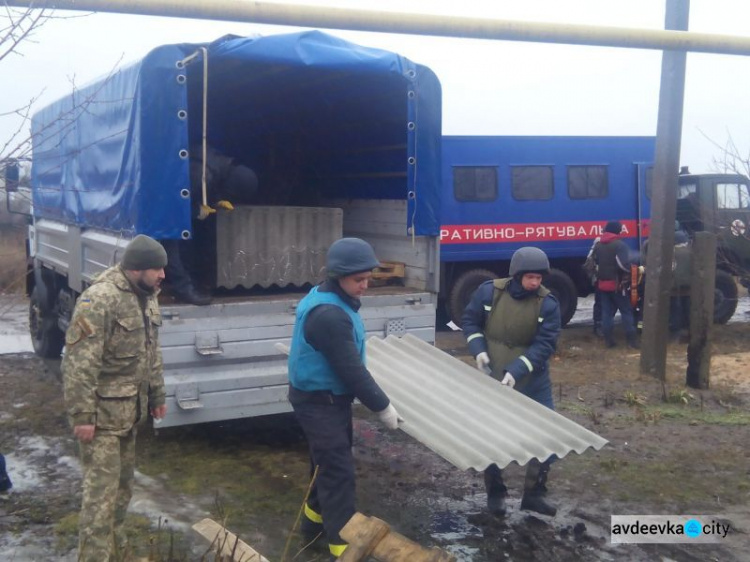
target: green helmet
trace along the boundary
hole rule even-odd
[[[514,276],[526,273],[538,273],[543,274],[548,273],[550,268],[549,261],[545,253],[541,249],[534,247],[522,247],[515,252],[511,259],[509,270],[509,275]]]
[[[327,253],[327,273],[329,277],[338,278],[366,271],[370,271],[380,265],[380,264],[371,245],[367,242],[358,238],[343,238],[334,242],[330,247]]]

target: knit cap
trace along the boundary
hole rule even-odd
[[[124,270],[142,271],[149,269],[159,269],[164,268],[167,264],[167,253],[161,244],[157,241],[145,235],[138,235],[128,244],[122,259],[121,265]]]

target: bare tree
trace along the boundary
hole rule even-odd
[[[699,132],[718,150],[718,155],[713,157],[710,166],[712,171],[719,173],[732,173],[744,175],[750,178],[750,149],[747,153],[743,153],[738,147],[731,133],[727,131],[727,137],[724,143],[717,142],[702,131]]]

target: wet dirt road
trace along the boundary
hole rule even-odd
[[[405,434],[386,432],[367,411],[359,407],[355,427],[359,511],[385,519],[399,532],[423,544],[441,546],[466,562],[545,560],[560,561],[629,560],[745,560],[749,550],[750,490],[747,444],[750,437],[747,395],[724,383],[699,395],[682,394],[684,347],[670,346],[669,392],[678,400],[662,404],[660,386],[637,375],[637,354],[621,348],[604,352],[588,330],[574,327],[564,331],[553,367],[557,407],[562,413],[607,438],[611,444],[598,453],[572,454],[554,465],[550,478],[550,499],[560,510],[554,519],[518,511],[524,470],[512,465],[506,473],[510,491],[510,514],[503,521],[487,515],[481,474],[459,471]],[[158,431],[144,430],[139,436],[139,475],[129,523],[139,554],[147,554],[158,522],[176,535],[180,560],[200,560],[207,546],[187,531],[189,525],[207,516],[226,520],[229,528],[270,559],[279,561],[308,483],[306,447],[298,427],[290,417],[238,421]],[[79,504],[80,469],[64,416],[55,364],[45,364],[30,355],[14,354],[0,358],[0,448],[7,454],[15,489],[0,498],[0,550],[3,561],[74,560],[76,512]],[[611,514],[713,514],[731,523],[737,531],[724,543],[706,547],[687,545],[611,545],[608,535]],[[748,350],[749,326],[743,323],[717,328],[717,354],[735,375],[734,358]],[[461,334],[439,333],[438,345],[459,358],[467,354]],[[326,560],[325,552],[307,549],[296,560]],[[294,538],[293,553],[302,545]]]

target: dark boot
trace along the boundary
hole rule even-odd
[[[548,472],[550,467],[548,463],[540,463],[537,459],[533,459],[528,463],[524,486],[524,492],[521,504],[521,509],[536,512],[544,515],[553,516],[556,514],[556,508],[545,501],[544,497],[547,491],[546,484]]]
[[[185,303],[199,306],[203,306],[211,304],[211,297],[207,295],[198,292],[192,284],[180,289],[173,288],[172,291],[173,296],[178,300]]]
[[[627,341],[628,347],[632,348],[633,349],[638,349],[640,348],[637,336],[636,334],[629,334],[627,337]]]
[[[7,473],[6,468],[5,457],[0,453],[0,492],[4,492],[12,488],[12,483]]]
[[[489,512],[495,516],[502,517],[506,515],[506,509],[505,500],[507,496],[507,489],[503,482],[501,469],[495,464],[491,464],[484,472],[485,487],[487,492],[487,507]]]
[[[603,333],[602,329],[601,322],[594,321],[593,331],[594,335],[598,337],[603,337]]]

